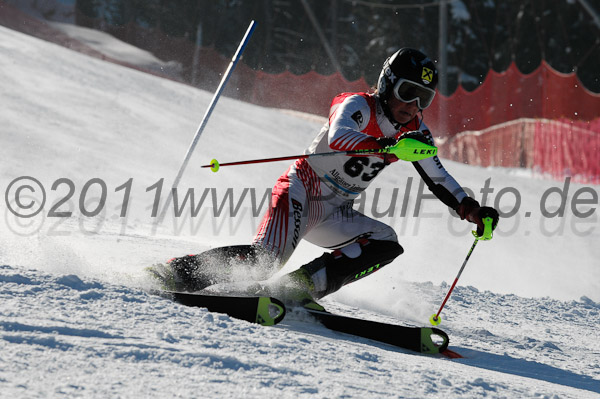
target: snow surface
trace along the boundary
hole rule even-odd
[[[163,76],[168,76],[180,79],[182,67],[180,63],[174,61],[166,62],[162,61],[152,54],[117,39],[106,33],[99,31],[68,23],[54,22],[48,22],[51,26],[68,35],[75,38],[81,42],[103,54],[113,59],[125,62],[142,68],[145,70],[159,73]]]
[[[493,241],[479,243],[444,311],[442,327],[451,336],[451,348],[466,357],[459,360],[420,355],[385,345],[332,332],[311,321],[293,316],[274,327],[262,327],[196,308],[188,308],[148,294],[151,285],[142,268],[171,257],[224,245],[248,243],[260,219],[252,214],[251,192],[259,202],[288,164],[280,163],[224,168],[216,174],[199,167],[215,157],[222,162],[302,153],[320,127],[319,121],[293,113],[264,108],[225,98],[220,99],[179,186],[181,194],[193,187],[197,203],[204,193],[206,202],[194,218],[187,211],[180,217],[170,216],[159,226],[151,216],[157,184],[163,177],[162,202],[213,94],[82,55],[49,43],[0,27],[1,160],[0,185],[5,193],[0,228],[0,397],[126,397],[437,398],[521,397],[542,398],[597,398],[600,394],[600,351],[597,345],[600,294],[598,188],[569,184],[564,217],[544,217],[540,208],[545,193],[554,187],[565,189],[565,182],[535,179],[519,170],[485,169],[444,161],[446,168],[480,200],[486,179],[494,189],[487,201],[508,213],[518,202],[519,212],[502,220]],[[367,213],[384,212],[394,203],[395,214],[380,217],[396,229],[406,253],[377,274],[347,287],[322,301],[330,311],[397,323],[425,325],[441,303],[472,242],[468,226],[450,216],[442,204],[425,198],[418,217],[414,217],[420,180],[410,165],[397,164],[385,171],[361,204]],[[9,183],[22,176],[33,177],[43,185],[47,196],[43,211],[30,218],[13,216],[8,207],[17,207]],[[288,271],[323,253],[319,248],[303,243],[283,271]],[[41,202],[41,191],[31,179],[20,193],[22,212],[34,201]],[[216,217],[228,189],[241,208],[230,218],[227,202]],[[544,209],[555,212],[562,197],[552,192]],[[579,198],[575,211],[592,213],[590,217],[576,218],[570,203]],[[94,177],[106,183],[106,203],[101,203],[101,184]],[[83,215],[99,208],[98,216]]]

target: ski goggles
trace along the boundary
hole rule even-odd
[[[397,83],[395,84],[393,92],[395,97],[402,102],[409,103],[416,100],[420,110],[424,109],[430,106],[435,95],[435,90],[431,89],[409,80],[403,79],[399,79]]]

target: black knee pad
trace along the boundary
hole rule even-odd
[[[315,297],[322,297],[338,290],[343,286],[351,283],[367,276],[380,269],[387,264],[391,263],[396,257],[403,253],[403,249],[400,244],[394,241],[372,240],[365,239],[357,242],[361,245],[361,254],[355,258],[350,258],[338,250],[331,253],[327,253],[307,264],[302,266],[309,275],[313,275],[325,267],[327,279],[327,286],[325,291],[315,292]]]

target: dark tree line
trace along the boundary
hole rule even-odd
[[[384,58],[401,46],[417,47],[438,60],[439,20],[439,0],[166,0],[76,0],[77,24],[110,31],[121,39],[154,52],[160,57],[180,61],[190,74],[192,55],[181,51],[166,42],[165,37],[179,39],[213,48],[228,58],[233,54],[251,19],[257,20],[257,28],[245,55],[245,62],[253,68],[275,73],[287,70],[300,75],[312,69],[324,75],[335,72],[337,62],[345,79],[354,80],[364,76],[368,83],[374,83]],[[565,73],[575,71],[588,90],[600,93],[600,25],[589,11],[576,0],[448,0],[447,60],[448,64],[448,95],[460,84],[468,90],[474,90],[484,79],[490,69],[501,72],[514,60],[522,73],[531,73],[544,60],[557,70]],[[333,60],[325,49],[325,44],[332,48]],[[308,16],[312,12],[317,26]],[[319,28],[326,43],[318,35]]]

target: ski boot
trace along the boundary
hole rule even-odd
[[[172,270],[168,265],[164,264],[155,264],[151,266],[144,269],[150,276],[154,280],[160,285],[160,289],[166,291],[180,291],[177,289],[177,285],[174,279],[175,277]]]
[[[255,267],[262,258],[269,257],[260,248],[249,245],[241,245],[216,248],[209,250],[197,255],[190,255],[174,258],[164,264],[151,266],[147,270],[165,289],[182,292],[196,292],[215,284],[232,282],[234,272],[234,268]]]
[[[196,257],[196,255],[187,255],[187,256],[171,259],[165,264],[156,264],[145,269],[160,285],[162,289],[167,291],[184,292],[193,292],[198,291],[212,284],[210,278],[206,274],[201,272],[202,269],[201,264]]]
[[[315,301],[312,294],[313,290],[313,284],[309,276],[301,268],[293,272],[285,275],[274,281],[267,281],[257,282],[251,285],[245,290],[244,294],[252,296],[268,296],[276,298],[282,301],[287,307],[292,308],[297,307],[324,311],[325,309]]]
[[[291,301],[304,308],[315,310],[325,311],[324,307],[317,303],[314,297],[315,291],[314,283],[310,275],[305,271],[307,270],[301,268],[282,277],[282,281],[288,279],[289,283],[285,286]]]
[[[375,272],[391,262],[404,251],[396,241],[389,241],[365,239],[361,239],[345,247],[329,253],[325,253],[320,257],[313,260],[287,276],[305,286],[314,298],[318,299],[337,291],[343,286],[363,278]]]

